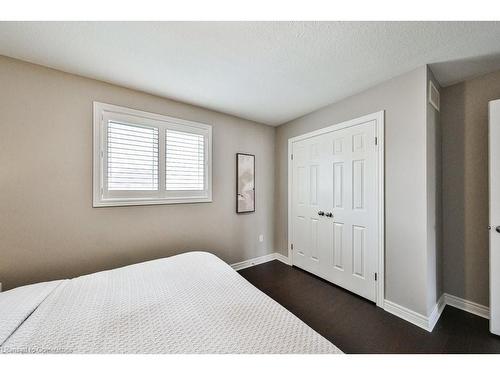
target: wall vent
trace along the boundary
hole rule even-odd
[[[429,80],[429,96],[428,94],[429,99],[429,103],[438,111],[440,111],[440,94],[438,90],[431,80],[430,82]]]

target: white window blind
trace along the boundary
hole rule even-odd
[[[158,190],[158,128],[151,128],[128,125],[111,121],[108,123],[107,152],[107,162],[108,190]]]
[[[209,125],[131,109],[108,104],[94,102],[94,144],[93,201],[94,207],[130,205],[212,202],[212,127]]]
[[[174,191],[178,190],[183,191],[197,190],[201,191],[204,190],[205,152],[205,144],[203,135],[177,131],[167,129],[166,134],[166,187],[167,191]]]

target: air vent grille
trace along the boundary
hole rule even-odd
[[[438,112],[440,109],[440,94],[438,90],[431,80],[430,82],[429,80],[429,102]]]

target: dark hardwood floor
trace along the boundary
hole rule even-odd
[[[374,304],[343,289],[295,267],[288,266],[278,261],[273,261],[239,271],[241,275],[258,288],[285,307],[303,321],[346,353],[500,353],[500,337],[490,334],[487,320],[452,307],[446,306],[432,334],[385,311]]]

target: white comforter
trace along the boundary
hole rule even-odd
[[[71,279],[31,285],[0,293],[0,352],[7,353],[17,352],[28,353],[48,352],[53,353],[340,353],[337,348],[280,305],[250,284],[229,266],[212,254],[201,252],[192,252],[180,255]]]

